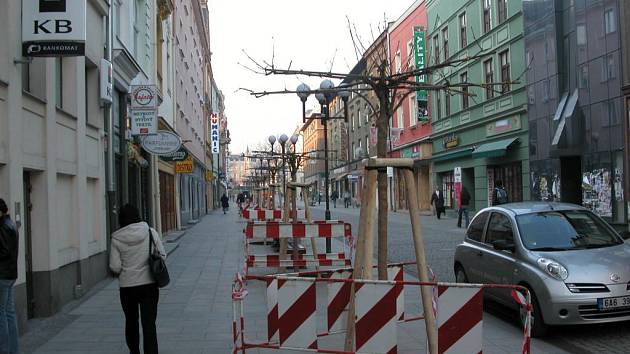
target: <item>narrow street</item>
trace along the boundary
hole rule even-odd
[[[231,287],[234,274],[242,267],[242,223],[233,209],[227,215],[217,212],[208,215],[174,242],[166,243],[168,249],[173,249],[168,260],[172,283],[161,291],[158,315],[158,335],[161,353],[228,353],[231,348]],[[119,301],[117,280],[108,278],[79,301],[69,305],[59,314],[33,323],[30,331],[20,339],[24,353],[48,354],[63,353],[125,353],[124,320]],[[450,226],[456,221],[449,217],[438,222],[434,217],[426,216],[422,218],[429,259],[440,280],[452,280],[450,266],[452,250],[463,236],[463,230]],[[484,353],[520,353],[521,331],[516,317],[496,310],[484,314]],[[533,348],[534,353],[618,353],[610,345],[623,346],[622,342],[608,340],[605,347],[595,347],[599,341],[589,340],[589,346],[567,346],[566,341],[573,341],[576,335],[570,336],[571,330],[561,330],[558,338],[543,341],[534,339]],[[250,328],[252,339],[261,339],[266,334],[264,289],[260,283],[248,282],[249,293],[246,303],[246,324]],[[404,212],[390,213],[390,226],[392,261],[409,260],[411,250],[409,238],[410,233]],[[352,222],[355,235],[359,209],[332,209],[333,217]],[[421,330],[414,334],[404,327],[399,333],[400,353],[410,352],[401,345],[412,343],[407,336],[417,337]],[[316,218],[324,209],[316,206],[314,213]],[[408,299],[408,303],[417,303],[417,299]],[[420,353],[426,349],[421,345]]]

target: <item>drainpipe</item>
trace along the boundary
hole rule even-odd
[[[109,220],[108,227],[108,235],[117,228],[117,213],[116,196],[114,153],[114,114],[112,105],[105,105],[105,120],[107,123],[108,136],[107,134],[107,154],[106,159],[107,181],[108,216]],[[113,69],[113,52],[112,48],[113,44],[113,22],[112,18],[113,14],[113,2],[110,0],[108,8],[106,42],[106,59],[111,63]],[[107,241],[107,251],[110,252],[110,243]]]

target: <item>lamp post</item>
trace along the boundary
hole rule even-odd
[[[286,143],[289,139],[287,135],[286,134],[282,134],[278,139],[279,144],[280,143],[282,151],[282,162],[283,184],[283,197],[285,207],[286,205],[286,191],[287,187],[286,182],[286,168],[285,149],[285,145]]]
[[[332,118],[329,115],[329,104],[335,96],[339,95],[342,99],[344,103],[344,115],[343,119],[347,121],[347,102],[350,95],[349,91],[340,89],[336,90],[333,81],[326,79],[320,83],[320,88],[321,92],[315,94],[316,98],[320,104],[321,108],[321,121],[324,127],[324,158],[325,192],[325,199],[326,205],[325,216],[325,220],[331,220],[329,196],[329,172],[328,149],[328,132],[327,121]],[[311,92],[309,86],[305,84],[301,84],[296,88],[296,93],[302,102],[303,114],[303,123],[305,120],[305,107],[306,101]],[[331,253],[331,240],[326,238],[326,252]]]
[[[274,135],[270,135],[268,138],[268,142],[270,143],[271,147],[271,155],[273,158],[273,153],[274,145],[276,141],[276,137]],[[276,208],[275,207],[275,196],[276,198],[275,191],[275,187],[274,185],[271,189],[272,197],[272,209]],[[272,178],[272,183],[275,183],[275,173],[273,173]],[[277,166],[277,161],[276,163],[276,168]]]

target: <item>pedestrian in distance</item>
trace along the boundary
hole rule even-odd
[[[17,354],[19,350],[17,320],[14,297],[14,287],[17,277],[17,267],[19,238],[17,227],[10,217],[7,205],[3,199],[0,199],[0,353]]]
[[[320,192],[318,192],[318,205],[321,205],[322,195],[322,193]]]
[[[141,220],[138,208],[128,204],[120,208],[119,215],[120,228],[112,234],[109,266],[113,273],[118,275],[120,291],[120,299],[125,318],[125,334],[126,342],[131,354],[140,354],[139,341],[138,313],[140,312],[140,319],[142,326],[144,354],[158,354],[158,345],[156,329],[157,308],[159,299],[159,288],[150,271],[149,262],[150,246],[154,245],[162,259],[166,259],[166,254],[159,234],[145,222]]]
[[[351,200],[350,193],[347,191],[346,190],[343,194],[344,200],[344,204],[345,208],[347,208],[349,207],[351,203]]]
[[[339,196],[338,192],[335,190],[334,190],[331,195],[331,200],[332,198],[334,208],[336,208],[336,202]]]
[[[229,207],[229,199],[225,193],[224,193],[222,197],[221,196],[221,201],[222,205],[223,213],[226,214]]]
[[[508,203],[509,201],[508,193],[507,192],[503,186],[502,180],[498,180],[495,182],[495,186],[493,194],[493,205],[499,205]]]
[[[437,218],[437,219],[441,219],[441,214],[445,212],[444,203],[444,197],[442,191],[440,190],[436,187],[435,190],[432,195],[431,199],[431,203],[434,207],[436,212]]]
[[[464,216],[465,228],[468,228],[469,224],[469,209],[471,196],[470,195],[466,188],[462,186],[460,197],[460,207],[458,212],[458,216],[457,227],[460,228],[461,226],[462,216]]]

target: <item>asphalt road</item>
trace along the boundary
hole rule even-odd
[[[582,354],[593,353],[630,353],[630,321],[601,325],[575,326],[556,327],[545,341],[557,347],[570,352]],[[463,240],[465,232],[463,228],[456,228],[456,218],[447,216],[439,220],[434,216],[427,215],[422,217],[422,227],[425,246],[425,251],[428,263],[436,275],[439,281],[454,281],[453,266],[453,259],[455,247]],[[388,223],[388,257],[390,262],[402,262],[415,260],[408,212],[390,212]],[[331,214],[332,218],[352,223],[354,236],[358,230],[358,223],[359,209],[338,207],[334,209],[331,202]],[[515,321],[514,314],[494,304],[487,304],[486,311],[507,321]],[[324,219],[324,202],[320,205],[313,207],[313,216],[317,219]],[[416,276],[414,267],[408,267],[407,271]]]

